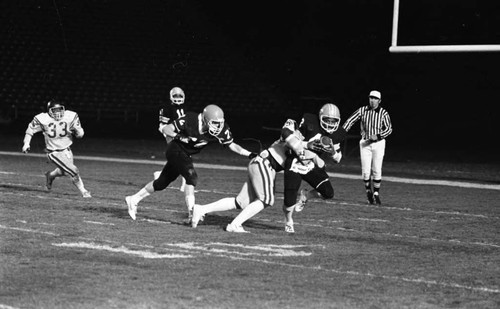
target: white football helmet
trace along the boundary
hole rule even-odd
[[[208,127],[209,134],[213,136],[217,136],[222,130],[224,126],[224,114],[221,108],[216,105],[211,104],[205,107],[203,111],[203,121]]]
[[[323,105],[319,112],[320,124],[321,126],[326,132],[331,133],[335,132],[338,128],[339,127],[341,118],[340,117],[340,112],[337,106],[331,103],[326,103],[328,104]]]
[[[64,105],[58,101],[56,100],[52,100],[47,103],[47,109],[49,116],[53,118],[54,120],[58,121],[62,119],[64,115],[65,109]]]
[[[179,87],[175,87],[170,90],[170,99],[173,104],[180,105],[184,103],[185,98],[185,94],[183,90]]]

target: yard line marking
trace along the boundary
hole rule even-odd
[[[409,184],[430,185],[447,186],[482,189],[500,190],[500,185],[465,182],[442,180],[420,179],[405,178],[401,177],[384,176],[384,181],[404,183]],[[129,159],[94,156],[75,156],[75,159],[79,160],[96,161],[107,162],[126,163],[137,164],[158,165],[163,166],[165,162],[163,161],[151,160]],[[214,164],[195,163],[196,168],[246,171],[248,167]],[[360,179],[359,174],[354,174],[334,173],[330,172],[327,174],[331,177],[356,180]],[[38,154],[32,153],[24,154],[17,152],[12,152],[0,151],[0,155],[17,156],[46,157],[46,154]]]
[[[203,249],[203,254],[238,260],[250,261],[288,267],[303,269],[318,270],[324,272],[330,272],[345,275],[360,276],[385,279],[387,280],[402,281],[410,283],[422,284],[453,288],[463,289],[477,292],[494,293],[499,294],[500,290],[495,288],[476,286],[471,286],[459,284],[451,282],[441,282],[434,280],[429,280],[422,278],[410,278],[398,276],[394,276],[375,274],[368,272],[363,272],[324,268],[320,266],[308,266],[300,264],[292,264],[244,256],[236,256],[233,251],[229,254],[222,254],[216,250],[211,250]],[[123,253],[140,256],[146,258],[172,258],[167,255],[163,255],[152,252],[137,250],[132,250],[122,246],[115,248],[105,245],[97,245],[94,243],[76,242],[78,243],[71,243],[53,244],[51,245],[62,247],[84,248],[91,249],[101,250],[118,253]],[[175,246],[192,253],[190,245],[180,244],[164,244],[167,246]],[[25,231],[37,233],[46,233],[41,231],[22,229],[18,229]],[[139,247],[158,248],[151,246],[132,244]],[[119,243],[115,241],[99,240],[100,242]],[[221,244],[231,246],[241,246],[237,244]],[[83,237],[75,237],[77,238],[91,240],[91,239]],[[207,247],[217,243],[207,243]],[[187,255],[177,254],[177,256],[184,257]],[[167,249],[159,245],[158,249]],[[200,246],[193,246],[192,248],[198,249]],[[5,228],[4,226],[0,225],[0,228]],[[308,245],[298,245],[303,246],[308,247]],[[250,247],[257,247],[255,246],[247,246]],[[175,254],[169,256],[176,256]]]
[[[90,221],[84,220],[83,222],[91,224],[102,225],[108,225],[113,226],[116,224],[112,223],[100,222],[94,221]]]
[[[19,309],[18,307],[14,307],[2,304],[0,304],[0,309]]]
[[[0,228],[9,230],[13,230],[25,232],[34,233],[39,233],[54,236],[60,236],[60,235],[55,233],[43,231],[38,230],[34,230],[25,228],[9,227],[5,226],[0,224]]]
[[[116,248],[108,245],[100,245],[92,243],[80,242],[74,243],[52,243],[53,246],[60,247],[77,248],[98,250],[107,251],[115,253],[124,253],[128,255],[134,255],[148,259],[166,259],[189,258],[193,258],[193,255],[173,254],[161,254],[154,252],[142,250],[132,250],[122,246]]]
[[[477,292],[496,293],[500,293],[500,289],[485,287],[464,285],[451,282],[441,282],[434,280],[428,280],[421,278],[410,278],[398,276],[383,275],[375,274],[368,272],[349,271],[336,269],[330,269],[319,266],[307,266],[299,264],[294,264],[272,261],[264,259],[250,258],[234,256],[226,256],[231,259],[251,261],[275,265],[284,266],[302,269],[318,270],[324,272],[330,272],[338,274],[386,279],[387,280],[402,281],[412,283],[431,285],[451,288],[455,288],[469,290]]]

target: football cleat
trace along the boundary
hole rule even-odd
[[[372,192],[371,191],[367,191],[367,200],[369,204],[374,204],[374,196]]]
[[[293,223],[289,224],[291,223],[287,223],[285,226],[285,232],[288,233],[295,233]]]
[[[302,189],[300,195],[299,200],[294,206],[294,208],[296,212],[300,212],[303,210],[308,199],[307,196],[308,190],[306,189]]]
[[[250,233],[244,229],[241,225],[237,226],[231,223],[227,225],[226,230],[227,232],[242,233]]]
[[[130,216],[133,220],[136,220],[137,207],[137,203],[134,202],[132,196],[128,196],[125,198],[128,208],[128,212]]]
[[[92,197],[90,192],[86,190],[87,191],[82,192],[83,199],[84,198],[90,198]]]
[[[52,187],[52,183],[54,179],[54,178],[50,176],[50,171],[49,171],[45,173],[46,179],[46,188],[49,192],[50,191]]]
[[[379,194],[375,194],[374,193],[373,198],[375,202],[375,204],[380,205],[381,205],[381,200]]]

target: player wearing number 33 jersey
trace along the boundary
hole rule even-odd
[[[91,197],[90,192],[86,190],[80,177],[78,168],[74,165],[73,158],[73,154],[70,147],[73,143],[73,138],[83,138],[84,132],[77,113],[70,110],[66,110],[62,102],[54,100],[47,103],[47,112],[41,113],[35,116],[28,126],[24,138],[22,152],[27,153],[30,149],[30,143],[33,135],[40,132],[43,132],[48,159],[58,167],[54,170],[46,173],[46,184],[47,190],[51,190],[53,180],[57,177],[68,175],[71,177],[73,183],[79,190],[83,197],[87,198]]]

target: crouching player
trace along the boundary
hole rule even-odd
[[[244,223],[264,209],[273,205],[275,200],[275,181],[276,173],[282,171],[284,168],[287,152],[291,152],[295,156],[299,157],[303,162],[314,161],[314,164],[320,165],[325,163],[314,153],[304,149],[304,144],[302,136],[298,130],[297,124],[294,120],[288,119],[282,128],[280,138],[269,147],[251,160],[248,166],[248,179],[243,185],[240,192],[236,197],[224,198],[210,204],[204,205],[195,205],[193,212],[192,226],[194,229],[205,214],[236,209],[241,209],[241,211],[226,228],[226,231],[231,232],[243,233],[248,232],[242,227]]]

